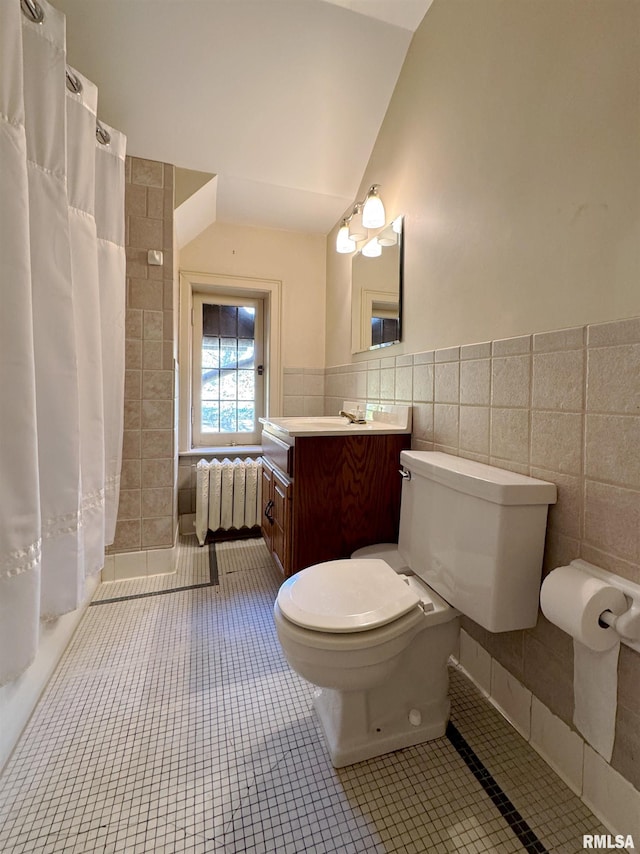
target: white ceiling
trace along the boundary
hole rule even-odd
[[[360,14],[378,19],[414,32],[422,21],[427,9],[434,0],[416,0],[326,0],[324,1],[353,11]]]
[[[412,36],[432,0],[52,0],[67,16],[68,61],[99,86],[99,117],[128,134],[128,153],[217,175],[217,220],[263,226],[326,233],[353,202]]]

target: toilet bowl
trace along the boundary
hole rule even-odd
[[[402,490],[399,545],[384,544],[360,550],[353,558],[324,562],[304,569],[282,583],[274,608],[275,627],[285,656],[292,669],[316,687],[313,702],[334,767],[341,767],[444,735],[449,713],[447,661],[456,648],[461,611],[492,632],[535,626],[548,503],[555,501],[555,485],[441,453],[402,451],[401,460],[405,473]]]
[[[458,631],[458,612],[414,577],[398,574],[382,559],[355,559],[318,564],[293,575],[281,587],[274,608],[276,630],[287,661],[297,673],[318,687],[312,699],[335,767],[340,767],[444,735],[449,713],[447,660],[455,648]]]

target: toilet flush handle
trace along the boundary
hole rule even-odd
[[[404,469],[398,469],[399,473],[403,479],[407,480],[411,480],[411,472]]]

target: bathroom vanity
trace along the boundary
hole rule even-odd
[[[323,561],[347,557],[358,548],[380,542],[396,542],[398,537],[401,484],[399,473],[400,452],[410,447],[410,407],[393,407],[407,410],[406,417],[398,422],[370,419],[372,411],[367,409],[367,424],[349,424],[346,418],[332,417],[263,419],[262,446],[263,450],[262,523],[263,535],[283,576],[287,577],[307,566]]]

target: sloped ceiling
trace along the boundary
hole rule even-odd
[[[99,118],[127,133],[129,154],[173,163],[180,168],[217,174],[217,220],[326,234],[353,201],[415,29],[432,0],[53,0],[54,5],[66,14],[68,62],[99,85]]]

